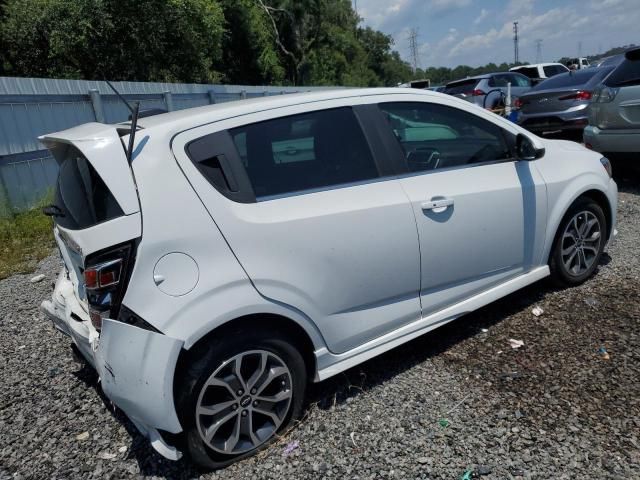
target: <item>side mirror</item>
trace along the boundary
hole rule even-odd
[[[536,148],[529,138],[522,134],[518,134],[516,138],[516,152],[518,160],[531,161],[544,157],[545,152],[545,148]]]

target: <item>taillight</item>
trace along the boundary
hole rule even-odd
[[[101,330],[103,318],[117,318],[128,279],[129,266],[131,262],[133,244],[127,244],[92,255],[85,260],[84,277],[90,318],[93,325],[97,330]]]
[[[110,261],[87,267],[84,272],[85,282],[85,287],[88,289],[95,289],[109,287],[118,284],[121,275],[123,260],[121,257]]]
[[[580,100],[590,100],[592,97],[592,92],[588,91],[583,91],[581,90],[574,93],[561,97],[559,97],[559,100],[567,100],[571,99]]]
[[[619,92],[619,88],[615,88],[603,86],[595,92],[593,100],[596,103],[609,103],[613,101]]]
[[[521,107],[525,104],[524,103],[520,98],[516,98],[513,103],[513,108],[518,109],[523,108]]]
[[[482,90],[480,89],[475,89],[469,94],[472,96],[483,96],[487,94]]]

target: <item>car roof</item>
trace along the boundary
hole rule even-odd
[[[452,81],[447,83],[446,86],[449,86],[457,83],[471,80],[475,80],[488,79],[495,75],[507,74],[511,75],[515,74],[522,75],[517,72],[509,71],[503,71],[499,72],[493,72],[464,78]]]
[[[564,66],[564,65],[558,62],[549,62],[545,63],[529,64],[524,65],[520,65],[512,68],[511,70],[522,68],[527,68],[536,67],[543,66],[541,67],[548,66],[559,65]]]
[[[364,96],[383,95],[404,95],[408,93],[429,96],[438,96],[443,94],[421,89],[411,89],[393,87],[389,88],[337,88],[310,92],[276,95],[226,102],[169,112],[139,119],[138,124],[141,128],[165,127],[175,130],[190,128],[195,125],[209,123],[229,118],[267,110],[323,101]],[[130,122],[125,122],[119,125],[129,125]]]

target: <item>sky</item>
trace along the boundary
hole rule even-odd
[[[412,28],[417,28],[418,66],[424,68],[435,66],[453,67],[459,65],[481,66],[491,62],[498,63],[514,61],[513,22],[518,20],[520,61],[535,63],[537,55],[536,40],[542,39],[542,61],[553,61],[566,56],[590,55],[604,52],[610,48],[634,43],[640,45],[640,0],[353,0],[364,23],[394,37],[395,47],[404,59],[410,61],[409,35]]]

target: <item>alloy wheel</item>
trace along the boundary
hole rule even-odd
[[[567,225],[562,237],[561,254],[563,264],[568,274],[577,277],[582,275],[592,267],[598,256],[602,239],[602,234],[600,222],[593,212],[585,210],[574,215]]]
[[[271,438],[286,419],[292,401],[292,382],[291,373],[282,359],[272,352],[261,350],[252,350],[238,354],[222,363],[207,380],[201,390],[196,407],[196,421],[198,430],[205,443],[216,452],[232,455],[244,453],[258,447]]]

